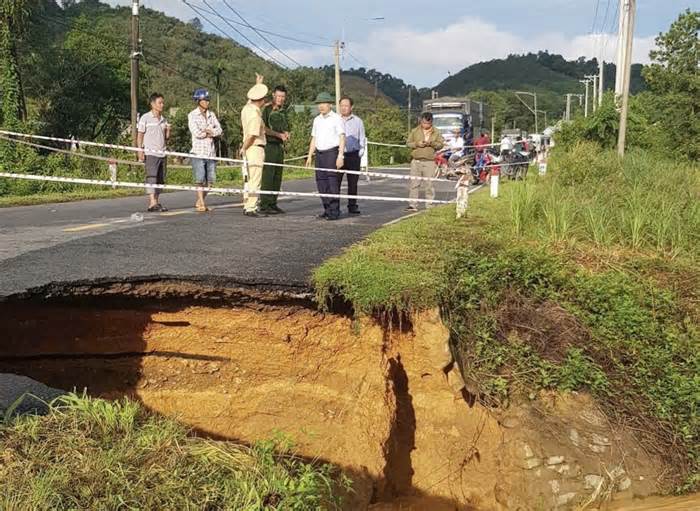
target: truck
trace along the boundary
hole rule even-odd
[[[482,130],[491,130],[490,110],[487,104],[464,97],[443,97],[423,101],[423,112],[429,112],[433,114],[433,124],[441,133],[445,141],[453,138],[455,129],[459,129],[463,135],[470,131],[475,136]]]

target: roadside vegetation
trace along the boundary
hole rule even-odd
[[[126,400],[112,402],[69,394],[53,403],[47,415],[6,418],[0,425],[0,478],[3,490],[0,496],[0,508],[9,511],[33,509],[228,509],[245,510],[274,509],[297,510],[338,508],[340,499],[333,496],[349,490],[349,483],[330,466],[302,460],[293,454],[287,441],[281,438],[248,446],[195,438],[177,422],[146,412],[138,403]]]
[[[340,296],[353,303],[356,313],[383,314],[393,311],[405,316],[430,307],[439,307],[452,333],[452,343],[468,386],[485,404],[507,406],[512,400],[535,399],[541,390],[591,391],[613,420],[637,430],[645,448],[666,458],[674,471],[669,481],[675,489],[690,490],[700,483],[700,332],[698,328],[700,276],[698,245],[700,233],[700,168],[695,164],[660,160],[645,152],[633,152],[620,163],[613,152],[588,143],[557,152],[549,163],[549,175],[503,186],[503,198],[494,201],[484,192],[472,197],[467,220],[455,220],[453,207],[441,207],[379,231],[317,269],[314,278],[320,304]]]
[[[612,421],[634,430],[645,449],[667,460],[669,490],[690,491],[700,488],[700,251],[700,166],[697,159],[700,136],[698,118],[687,113],[697,110],[698,64],[700,12],[683,12],[667,33],[659,36],[651,65],[642,72],[653,95],[634,97],[627,155],[619,160],[614,149],[618,128],[612,97],[593,115],[568,124],[554,137],[557,143],[544,177],[531,172],[526,182],[504,183],[501,199],[493,200],[483,192],[471,198],[467,219],[455,220],[453,207],[439,208],[381,230],[316,270],[314,280],[321,305],[340,295],[353,304],[356,313],[377,314],[397,313],[405,317],[428,307],[439,307],[452,333],[451,343],[469,390],[487,405],[506,406],[514,400],[536,399],[541,390],[587,391],[595,396]]]

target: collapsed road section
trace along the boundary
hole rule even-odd
[[[545,509],[564,509],[602,491],[628,497],[652,494],[658,465],[627,434],[614,430],[586,395],[548,396],[537,404],[512,405],[507,411],[469,405],[450,385],[442,366],[449,333],[436,312],[423,313],[397,327],[371,318],[356,318],[340,304],[333,313],[320,312],[304,289],[245,287],[169,279],[165,280],[88,283],[46,288],[1,302],[0,372],[25,375],[57,389],[84,391],[108,399],[126,396],[139,400],[152,411],[177,418],[199,435],[250,442],[285,433],[301,455],[333,463],[354,481],[354,491],[346,501],[346,509],[530,509],[537,502]]]

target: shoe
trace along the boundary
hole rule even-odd
[[[286,211],[285,211],[278,206],[276,205],[275,205],[271,208],[278,214],[286,214]]]
[[[158,206],[160,212],[167,212],[168,210],[169,209],[161,204],[156,205]]]
[[[349,207],[348,209],[348,213],[351,215],[360,215],[361,213],[358,207],[356,206],[354,207]]]
[[[155,205],[147,208],[147,212],[159,212],[160,210],[158,206],[159,205]]]
[[[324,218],[328,221],[335,221],[340,219],[340,216],[331,216],[329,215]]]
[[[325,213],[324,213],[317,215],[317,218],[320,219],[327,219],[328,217],[329,216]]]
[[[244,216],[255,218],[260,218],[265,217],[268,215],[259,213],[256,211],[244,211]]]
[[[413,205],[407,207],[403,210],[406,212],[417,212],[418,210],[419,209],[415,206],[411,206]]]
[[[259,209],[257,212],[262,215],[275,215],[279,214],[276,210],[269,208],[265,208],[263,209]]]

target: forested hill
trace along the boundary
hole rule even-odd
[[[38,0],[30,12],[28,31],[19,45],[20,71],[31,117],[44,131],[59,135],[71,135],[90,138],[111,137],[123,129],[129,118],[130,98],[129,86],[130,68],[129,54],[130,7],[112,7],[96,0],[64,1],[63,9],[55,0]],[[215,105],[219,91],[221,109],[233,120],[245,102],[245,93],[254,82],[256,72],[264,74],[269,85],[285,84],[290,92],[290,102],[300,103],[311,101],[320,90],[333,91],[333,74],[326,69],[301,68],[290,70],[264,59],[248,48],[224,37],[204,32],[198,19],[186,22],[147,8],[141,8],[140,24],[143,54],[139,97],[141,111],[145,110],[148,95],[155,90],[165,94],[168,107],[190,107],[192,90],[206,86],[212,93]],[[359,77],[348,83],[343,92],[351,94],[361,103],[375,103],[374,86]],[[383,94],[378,100],[390,101]]]
[[[562,94],[580,91],[582,87],[578,81],[588,75],[596,73],[598,68],[597,60],[587,60],[583,57],[573,61],[567,61],[561,56],[542,51],[537,54],[511,55],[504,59],[497,59],[472,65],[445,79],[437,85],[436,89],[440,95],[462,95],[477,90],[524,90],[541,89]],[[633,93],[640,92],[646,88],[641,73],[642,65],[633,65],[631,87]],[[614,88],[615,64],[607,64],[605,68],[605,81],[606,89]]]

